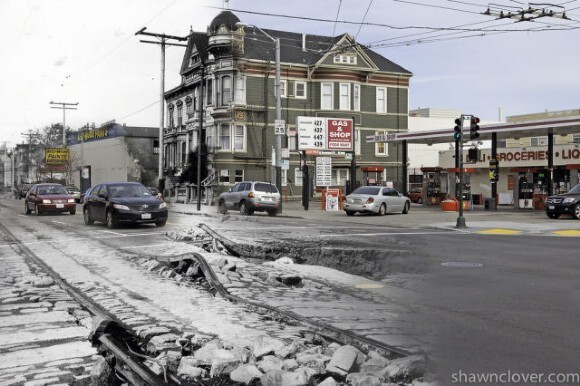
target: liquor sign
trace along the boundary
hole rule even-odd
[[[354,127],[352,119],[327,118],[321,117],[309,117],[297,116],[298,146],[298,150],[323,150],[346,151],[352,151],[353,147]]]
[[[45,165],[65,165],[69,160],[70,156],[69,149],[65,148],[45,148]]]

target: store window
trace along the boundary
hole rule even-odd
[[[548,144],[548,138],[546,137],[532,137],[531,140],[531,146],[547,146]]]
[[[321,86],[321,109],[330,110],[334,109],[333,100],[333,84],[331,83],[322,83]]]
[[[295,178],[294,182],[295,186],[303,186],[303,182],[302,184],[303,178],[303,173],[301,169],[302,168],[295,168],[294,171]]]
[[[344,186],[349,178],[349,170],[344,168],[340,169],[337,168],[332,170],[332,176],[331,185],[334,186]]]

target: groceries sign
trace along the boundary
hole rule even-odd
[[[298,146],[298,150],[321,150],[344,151],[353,151],[353,120],[349,119],[297,116]]]

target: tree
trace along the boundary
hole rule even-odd
[[[198,153],[199,147],[194,151],[190,152],[188,155],[187,165],[184,169],[181,176],[181,182],[185,182],[197,184],[197,177]],[[208,176],[207,157],[207,146],[204,142],[201,147],[201,182]]]

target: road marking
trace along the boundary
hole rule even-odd
[[[580,235],[580,230],[562,230],[560,231],[555,231],[551,233],[561,236],[574,237],[579,237]]]
[[[52,220],[53,223],[64,225],[68,225],[68,224],[63,222]]]
[[[455,231],[435,231],[431,232],[392,232],[370,233],[362,233],[340,234],[324,234],[320,236],[327,237],[334,237],[357,236],[372,236],[395,235],[427,235],[434,234],[451,233],[455,233]]]
[[[102,230],[101,232],[106,233],[108,233],[120,236],[127,236],[124,234],[115,232],[106,230]]]
[[[493,228],[494,229],[489,229],[473,232],[476,233],[480,234],[497,235],[519,235],[523,233],[522,231],[509,229]]]

